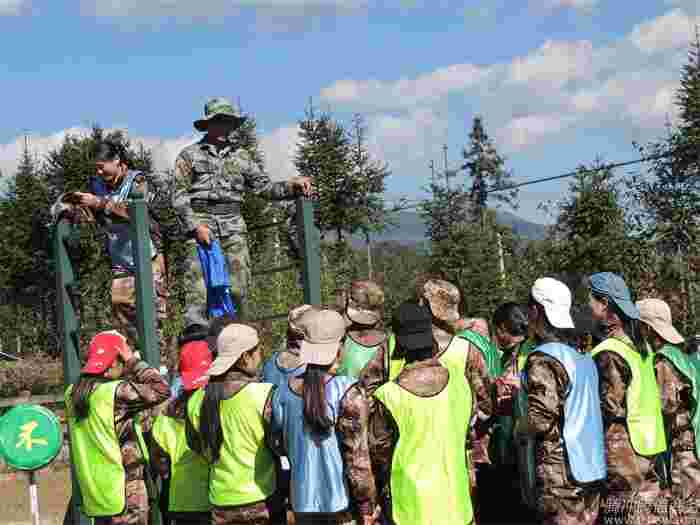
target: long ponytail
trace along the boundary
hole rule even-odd
[[[75,413],[75,417],[77,421],[87,418],[89,414],[90,402],[90,396],[94,390],[99,384],[109,381],[102,376],[90,375],[82,375],[77,384],[75,384],[71,392],[71,402]]]
[[[325,377],[329,368],[328,366],[308,365],[303,376],[303,384],[304,418],[306,423],[310,428],[313,433],[323,435],[328,434],[334,423],[333,419],[328,414],[327,404],[325,394]]]
[[[206,385],[205,394],[201,407],[199,434],[201,438],[201,443],[202,453],[213,462],[218,461],[223,440],[223,431],[221,426],[220,407],[220,403],[224,398],[225,394],[223,382],[210,382]]]

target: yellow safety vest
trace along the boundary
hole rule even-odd
[[[162,415],[155,417],[152,429],[152,437],[168,456],[170,461],[170,477],[168,507],[168,512],[208,512],[211,508],[208,497],[209,479],[209,467],[205,459],[191,450],[187,443],[185,424],[184,420]]]
[[[431,397],[420,397],[409,392],[394,382],[385,383],[373,394],[390,412],[398,428],[399,438],[393,454],[391,475],[392,513],[393,522],[397,525],[408,525],[421,524],[462,525],[470,523],[473,517],[468,466],[465,453],[466,440],[471,414],[471,390],[463,374],[453,374],[451,370],[448,385],[438,394]]]
[[[660,395],[655,375],[654,360],[654,355],[651,351],[644,357],[631,346],[616,338],[608,338],[595,347],[591,354],[595,358],[600,352],[609,351],[622,357],[630,368],[632,375],[632,379],[626,393],[626,421],[632,445],[637,454],[644,456],[653,456],[665,451],[667,447],[662,414]]]
[[[210,465],[209,500],[214,506],[238,506],[262,501],[270,497],[276,490],[276,478],[274,457],[265,440],[265,429],[263,416],[265,404],[274,385],[265,383],[250,383],[232,397],[220,403],[220,412],[223,440],[218,461]],[[205,394],[204,390],[194,392],[187,405],[188,416],[196,428],[199,429],[201,405]]]
[[[65,394],[65,406],[70,438],[71,456],[82,498],[82,512],[89,517],[104,517],[113,516],[123,513],[126,508],[126,478],[120,447],[115,428],[114,413],[116,391],[121,381],[111,381],[98,385],[90,395],[88,416],[78,421],[75,416],[71,395],[73,389],[72,385],[67,388]]]

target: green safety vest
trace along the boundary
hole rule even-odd
[[[478,333],[471,330],[465,330],[458,333],[457,336],[468,341],[478,348],[485,360],[490,377],[493,378],[498,377],[502,372],[501,362],[502,352],[487,338]]]
[[[527,339],[521,343],[517,351],[517,372],[518,374],[524,370],[526,362],[528,357],[536,348],[536,344],[534,340],[530,339]]]
[[[668,359],[675,367],[690,383],[692,387],[692,396],[695,404],[695,408],[692,417],[691,422],[695,437],[695,446],[696,454],[700,457],[700,411],[699,407],[700,389],[700,358],[697,353],[687,354],[676,346],[669,344],[665,344],[656,354],[663,356]]]
[[[616,338],[608,338],[594,348],[591,354],[594,357],[604,351],[611,351],[621,356],[630,368],[632,375],[632,379],[626,393],[626,406],[627,410],[626,421],[632,445],[636,453],[642,456],[654,456],[667,449],[663,420],[660,395],[655,375],[654,355],[651,351],[645,358],[630,345]]]
[[[381,343],[374,346],[366,346],[359,343],[348,336],[345,341],[337,372],[336,375],[343,376],[347,376],[355,378],[359,378],[360,374],[370,360],[374,358],[381,347]]]
[[[471,390],[463,374],[450,374],[448,385],[438,394],[431,397],[420,397],[409,392],[394,382],[385,383],[373,394],[390,412],[398,428],[399,436],[392,458],[392,468],[390,481],[393,523],[401,525],[434,523],[444,525],[462,525],[471,523],[473,516],[470,488],[469,470],[465,454],[466,438],[471,416]]]
[[[170,478],[168,501],[168,512],[208,512],[211,508],[208,497],[209,477],[209,467],[205,459],[191,450],[187,443],[185,424],[184,420],[163,415],[159,415],[154,420],[152,430],[152,437],[168,456],[170,461]]]
[[[210,465],[209,498],[210,503],[218,507],[245,505],[265,500],[276,491],[276,478],[274,457],[265,440],[265,428],[263,416],[265,404],[274,385],[265,383],[250,383],[229,399],[220,402],[220,414],[223,437],[219,460]],[[205,391],[200,389],[192,395],[187,405],[188,416],[196,428],[199,429],[200,413]]]
[[[77,421],[71,399],[72,385],[67,388],[65,394],[66,415],[69,431],[71,451],[71,459],[74,467],[82,498],[82,512],[89,517],[105,517],[119,515],[126,510],[126,477],[114,419],[114,411],[116,391],[121,381],[111,381],[98,385],[90,395],[89,412],[87,417]]]
[[[463,343],[465,339],[458,337],[453,337],[447,347],[440,355],[438,361],[449,370],[451,375],[455,373],[460,376],[464,377],[467,359],[467,348]],[[389,381],[394,381],[405,367],[406,361],[404,357],[398,358],[393,356],[396,346],[395,336],[391,335],[389,339],[389,362],[388,366],[389,372]]]
[[[395,357],[394,352],[396,348],[396,338],[394,334],[390,334],[388,341],[388,364],[387,369],[389,373],[389,381],[392,381],[396,379],[405,366],[406,362],[405,357]]]

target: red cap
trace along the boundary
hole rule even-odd
[[[82,369],[82,373],[91,374],[101,374],[110,368],[119,354],[120,350],[126,346],[126,340],[122,335],[115,331],[106,331],[98,333],[94,336],[89,345],[86,365]]]
[[[212,356],[207,342],[202,340],[189,342],[182,346],[179,359],[179,369],[184,389],[188,391],[203,387],[207,384],[208,380],[207,374],[212,362]]]

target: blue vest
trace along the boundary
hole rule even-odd
[[[262,370],[262,382],[276,385],[278,389],[286,386],[289,377],[296,377],[304,373],[306,367],[302,364],[295,368],[288,369],[280,366],[277,361],[280,352],[274,352],[263,365]]]
[[[333,513],[347,510],[350,504],[349,492],[346,481],[344,465],[336,432],[334,426],[324,438],[312,434],[305,426],[303,399],[288,388],[276,390],[273,399],[273,427],[282,430],[291,468],[290,500],[293,511],[297,513]],[[333,421],[337,421],[340,403],[347,390],[356,383],[356,379],[344,376],[336,376],[326,384],[325,390],[328,413]]]
[[[130,230],[130,222],[119,219],[112,221],[107,230],[107,250],[111,259],[112,267],[116,269],[126,270],[132,273],[135,272],[135,267]],[[104,196],[112,202],[117,204],[124,202],[128,199],[135,179],[142,172],[130,170],[125,177],[120,187],[110,193],[98,178],[93,179],[93,190],[97,195]],[[156,253],[152,240],[150,240],[151,257],[155,257]]]
[[[538,347],[533,351],[543,353],[555,359],[564,367],[569,379],[569,388],[565,398],[563,429],[563,437],[568,463],[575,481],[583,484],[604,479],[607,474],[602,415],[600,402],[598,373],[593,359],[588,355],[581,354],[572,348],[560,343],[548,343]]]

